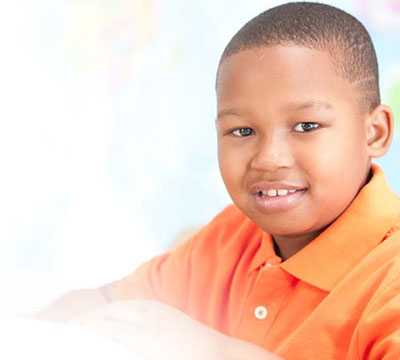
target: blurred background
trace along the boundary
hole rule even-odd
[[[128,274],[141,262],[167,248],[182,232],[206,223],[230,201],[219,175],[216,155],[214,78],[219,57],[230,38],[249,19],[268,8],[286,1],[205,0],[201,1],[169,0],[14,0],[3,5],[0,17],[0,37],[2,50],[0,60],[0,280],[2,284],[2,301],[13,311],[29,311],[70,289],[97,286]],[[400,194],[400,48],[397,41],[400,28],[400,1],[322,1],[353,13],[366,25],[375,43],[379,59],[383,100],[395,109],[397,126],[393,147],[388,155],[380,161],[394,189]]]

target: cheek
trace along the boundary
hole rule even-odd
[[[307,174],[310,186],[310,194],[315,205],[326,222],[330,222],[346,208],[356,195],[364,179],[368,161],[362,137],[359,133],[351,132],[347,128],[347,132],[340,131],[330,134],[313,145],[314,150],[304,147],[298,151],[304,151],[299,157],[302,162],[300,166]],[[340,135],[346,132],[346,136]]]
[[[299,164],[308,174],[311,182],[317,180],[322,183],[334,181],[338,176],[343,183],[344,176],[358,174],[364,171],[367,160],[365,142],[358,128],[348,128],[344,129],[338,128],[336,129],[327,129],[326,133],[316,139],[316,140],[298,147],[296,151],[297,155],[296,157]]]
[[[246,156],[244,151],[239,151],[233,148],[219,144],[218,147],[218,159],[220,171],[225,184],[228,190],[233,190],[238,187],[239,187],[246,172],[247,166],[247,161]]]

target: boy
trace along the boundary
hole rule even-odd
[[[234,204],[229,206],[189,240],[175,250],[151,260],[127,277],[95,291],[82,292],[90,307],[97,297],[98,302],[137,299],[155,299],[181,310],[197,320],[232,337],[242,339],[289,359],[397,359],[400,355],[400,200],[388,187],[381,169],[370,161],[388,151],[393,132],[393,117],[390,109],[380,103],[377,60],[371,39],[362,24],[349,14],[328,5],[302,2],[286,4],[270,9],[250,21],[229,42],[220,60],[216,84],[218,111],[216,122],[220,171]],[[68,295],[73,303],[79,297],[79,292]],[[76,312],[83,312],[85,308],[81,299]]]

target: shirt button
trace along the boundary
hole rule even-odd
[[[266,271],[271,268],[279,266],[279,265],[281,262],[281,258],[276,256],[275,257],[269,258],[264,264],[261,269],[264,271]]]
[[[274,265],[269,262],[267,262],[262,268],[262,270],[266,271],[274,266]]]
[[[254,311],[254,314],[257,319],[262,320],[266,318],[268,314],[268,311],[266,307],[264,306],[257,306]]]

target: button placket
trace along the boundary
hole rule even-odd
[[[254,342],[262,346],[269,331],[279,311],[282,300],[286,293],[285,289],[287,285],[287,279],[280,267],[273,264],[267,267],[268,271],[263,271],[260,268],[255,283],[246,302],[244,310],[244,315],[239,325],[239,331],[240,337],[246,340]]]

